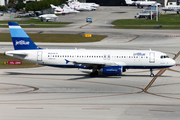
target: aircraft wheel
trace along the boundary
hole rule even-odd
[[[90,77],[94,77],[98,75],[98,71],[95,71],[90,73]]]

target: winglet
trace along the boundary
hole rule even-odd
[[[35,44],[25,32],[19,25],[18,23],[14,22],[8,22],[11,35],[12,41],[13,41],[14,49],[17,50],[23,50],[38,49],[42,49],[37,46]]]

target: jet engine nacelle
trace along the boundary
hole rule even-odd
[[[118,75],[122,73],[122,68],[124,67],[120,66],[105,66],[107,67],[103,67],[101,70],[101,71],[103,74],[112,75]]]

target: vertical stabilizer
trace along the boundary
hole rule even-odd
[[[16,50],[25,50],[38,49],[42,49],[37,46],[35,44],[25,32],[19,25],[18,23],[14,22],[8,22],[11,35],[11,36],[13,42],[14,48]]]

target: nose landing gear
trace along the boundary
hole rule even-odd
[[[150,77],[154,77],[153,71],[154,70],[150,69]]]

